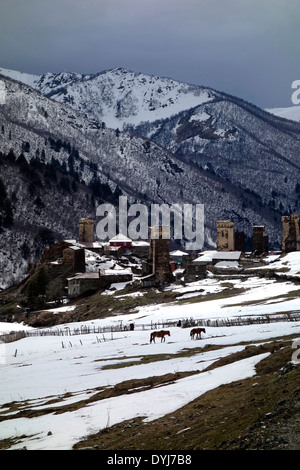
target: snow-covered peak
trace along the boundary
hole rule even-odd
[[[47,73],[41,76],[30,75],[1,69],[3,74],[9,77],[23,82],[35,88],[45,95],[59,102],[67,104],[94,119],[105,123],[107,127],[123,129],[126,124],[138,125],[142,122],[151,122],[169,117],[180,112],[210,101],[218,94],[212,90],[195,85],[191,85],[168,78],[164,78],[133,72],[120,68],[116,68],[108,71],[87,75],[75,73],[61,73],[57,74]]]
[[[46,73],[39,77],[39,78],[35,83],[35,88],[42,92],[43,94],[47,95],[51,95],[52,93],[59,92],[62,88],[75,83],[78,81],[83,80],[88,76],[76,73],[72,73],[62,72],[57,74],[51,73]]]
[[[137,125],[144,121],[152,122],[159,119],[167,118],[179,112],[209,101],[213,99],[214,95],[212,91],[207,89],[178,82],[171,79],[145,75],[145,74],[130,72],[123,69],[115,69],[98,75],[84,83],[77,83],[75,89],[68,90],[75,99],[74,92],[80,100],[78,94],[81,92],[90,94],[90,106],[98,101],[98,107],[94,110],[99,112],[101,107],[101,117],[106,123],[108,127],[117,128],[115,127],[123,128],[123,125],[130,124]]]

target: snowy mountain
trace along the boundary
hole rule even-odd
[[[100,122],[102,126],[123,130],[155,142],[182,160],[191,162],[200,168],[209,171],[234,185],[258,195],[263,202],[282,212],[291,212],[299,210],[299,194],[296,190],[298,181],[299,165],[300,124],[289,122],[240,99],[208,88],[178,82],[168,78],[163,78],[131,72],[118,68],[96,74],[84,75],[73,73],[45,74],[40,77],[9,71],[2,69],[2,73],[28,83],[43,94],[58,102],[67,104],[87,118]]]
[[[213,93],[209,90],[177,82],[173,80],[139,74],[121,69],[116,69],[90,76],[73,76],[66,77],[66,74],[53,75],[49,74],[44,75],[34,86],[43,93],[59,102],[70,104],[79,111],[85,113],[91,118],[105,122],[107,127],[122,129],[124,125],[131,124],[137,125],[144,121],[153,121],[168,117],[183,110],[213,99]]]
[[[300,203],[298,186],[300,165],[299,159],[300,143],[300,124],[279,118],[237,98],[224,95],[209,102],[177,114],[167,119],[150,123],[146,123],[130,128],[134,133],[148,138],[163,146],[183,161],[190,162],[217,175],[236,186],[257,194],[263,202],[267,203],[282,212],[298,212]]]
[[[213,90],[117,69],[93,75],[67,74],[48,74],[38,77],[2,69],[1,81],[5,86],[5,103],[0,106],[0,151],[6,156],[12,148],[17,159],[22,152],[29,163],[34,157],[47,165],[57,162],[69,178],[74,171],[79,181],[94,187],[109,188],[111,195],[118,188],[133,201],[146,203],[189,204],[201,203],[205,205],[205,246],[213,246],[216,238],[215,222],[219,219],[233,219],[237,230],[243,230],[251,238],[252,224],[266,225],[272,248],[279,248],[281,236],[280,213],[293,211],[299,207],[299,196],[297,184],[299,177],[300,124],[283,120],[241,100]],[[6,190],[10,201],[21,185],[11,180]],[[42,224],[51,230],[53,216],[50,204]],[[87,195],[94,198],[94,211],[102,193],[98,190]],[[7,238],[18,223],[19,215],[14,213],[14,228],[6,229]],[[66,229],[61,226],[56,229],[57,236],[66,237]],[[68,239],[77,235],[77,220],[76,231],[68,225]],[[63,208],[64,200],[61,194],[55,204]],[[1,247],[5,263],[5,247]],[[127,132],[119,132],[123,125]],[[9,254],[15,260],[18,254]],[[75,210],[71,216],[77,219]],[[2,172],[4,182],[7,175]],[[36,224],[40,225],[37,215]]]
[[[0,73],[29,85],[38,90],[45,95],[61,103],[69,104],[77,110],[86,114],[89,118],[105,122],[106,127],[122,129],[124,125],[131,124],[137,125],[144,121],[153,121],[159,119],[167,118],[171,115],[199,104],[210,101],[217,94],[210,90],[197,86],[189,85],[166,78],[154,77],[127,71],[120,68],[90,75],[84,75],[73,73],[61,73],[57,74],[47,73],[39,77],[0,69]]]

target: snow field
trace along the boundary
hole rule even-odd
[[[25,435],[18,444],[12,445],[11,449],[25,447],[33,450],[71,449],[73,445],[85,436],[124,420],[143,417],[145,421],[153,420],[175,411],[207,391],[224,384],[256,375],[254,365],[267,355],[262,355],[246,359],[205,372],[204,369],[220,358],[241,350],[245,347],[241,342],[267,342],[274,338],[290,335],[300,335],[300,322],[284,322],[225,327],[207,327],[202,339],[192,341],[189,336],[190,328],[169,327],[171,335],[163,344],[159,340],[154,344],[149,343],[151,329],[142,329],[144,325],[164,321],[188,318],[227,318],[271,315],[282,312],[299,312],[299,298],[296,293],[298,286],[288,281],[278,282],[274,280],[251,277],[244,280],[240,279],[230,281],[233,287],[242,289],[233,296],[193,303],[178,303],[143,306],[128,314],[85,322],[87,326],[102,326],[135,323],[135,330],[110,333],[63,336],[49,336],[25,338],[14,343],[0,344],[0,415],[8,414],[12,416],[17,413],[8,404],[15,401],[21,410],[42,410],[76,403],[93,396],[100,391],[127,380],[144,378],[185,371],[195,371],[194,375],[146,390],[135,389],[129,394],[96,401],[72,411],[67,410],[61,414],[49,413],[33,418],[14,418],[1,422],[0,440]],[[225,289],[224,281],[211,278],[184,286],[169,286],[186,296],[198,292],[202,297],[207,293],[218,293]],[[0,330],[24,329],[22,325],[0,324]],[[204,348],[207,344],[221,348],[212,351],[195,349],[188,355],[183,353],[194,348]],[[142,357],[162,354],[158,361],[143,363]],[[81,323],[59,326],[73,329],[82,327]],[[55,404],[48,402],[56,398]],[[112,368],[117,365],[123,366],[119,368]]]
[[[256,358],[220,368],[215,371],[201,373],[202,370],[219,358],[243,349],[243,346],[231,346],[226,344],[225,337],[209,338],[211,331],[207,331],[206,340],[190,341],[189,330],[173,327],[166,343],[149,344],[150,332],[146,331],[119,333],[113,334],[114,338],[98,343],[94,335],[86,335],[77,338],[69,337],[73,345],[62,349],[60,337],[44,337],[28,338],[5,346],[6,363],[1,368],[0,396],[2,405],[14,401],[21,402],[23,409],[38,410],[49,407],[48,402],[55,397],[60,399],[53,406],[67,405],[87,398],[102,388],[110,387],[125,380],[142,378],[184,371],[200,371],[196,375],[182,379],[168,385],[126,395],[98,401],[76,411],[63,413],[58,415],[50,414],[30,419],[24,418],[7,420],[1,423],[0,439],[23,435],[34,437],[24,439],[23,444],[29,449],[68,449],[85,435],[121,421],[140,416],[150,420],[155,419],[179,408],[203,393],[221,384],[244,378],[254,374],[254,364],[262,358]],[[132,365],[124,368],[102,370],[101,367],[133,360],[139,361],[139,355],[168,354],[170,359],[146,364]],[[216,343],[222,338],[225,345],[223,349],[173,359],[171,355],[182,349]],[[14,352],[18,345],[18,353],[15,358]],[[64,398],[65,393],[71,394],[69,398]],[[11,448],[18,448],[23,446],[17,445]],[[236,341],[240,336],[236,332]],[[264,335],[258,331],[258,336]],[[49,430],[53,433],[47,436]]]

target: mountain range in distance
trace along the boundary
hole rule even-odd
[[[129,72],[121,68],[117,68],[109,71],[92,74],[69,73],[63,72],[57,74],[51,73],[46,73],[42,75],[37,75],[5,69],[0,67],[0,73],[15,80],[19,81],[38,90],[45,95],[53,98],[60,102],[71,103],[79,109],[85,109],[86,103],[83,83],[88,81],[89,95],[94,94],[94,99],[99,98],[92,113],[99,118],[107,118],[107,126],[114,128],[118,127],[122,124],[137,123],[148,120],[152,121],[157,119],[161,119],[170,115],[170,111],[162,112],[163,108],[173,108],[174,115],[178,111],[192,107],[206,100],[204,95],[198,100],[193,97],[191,102],[185,99],[182,103],[178,103],[174,104],[172,95],[174,91],[183,92],[188,89],[192,90],[202,88],[198,86],[181,83],[168,78],[163,78]],[[115,101],[117,103],[130,93],[134,86],[137,90],[141,86],[140,94],[145,96],[149,103],[154,102],[152,85],[156,80],[168,83],[167,88],[170,93],[164,95],[164,103],[160,103],[158,112],[151,108],[151,105],[146,111],[142,105],[136,119],[118,119],[115,109],[109,107],[103,113],[103,91],[108,88],[114,89]],[[293,106],[282,108],[266,108],[267,112],[286,119],[298,122],[300,121],[300,106]],[[84,97],[75,100],[76,93]],[[90,97],[86,101],[91,102]],[[81,100],[84,104],[79,104]],[[139,76],[138,80],[134,79]],[[145,115],[141,115],[144,111]]]
[[[190,204],[203,203],[205,208],[205,247],[213,247],[216,240],[216,220],[230,219],[235,222],[236,230],[243,230],[250,240],[253,225],[265,225],[272,249],[280,249],[281,235],[281,215],[299,211],[300,199],[299,174],[300,124],[296,118],[297,106],[292,108],[294,120],[283,119],[284,110],[263,110],[239,98],[205,87],[182,83],[171,79],[150,76],[118,68],[101,73],[86,75],[74,73],[45,74],[40,76],[0,69],[1,79],[5,86],[5,102],[0,105],[0,138],[2,157],[1,176],[12,213],[12,226],[3,226],[1,240],[15,240],[8,255],[5,242],[0,242],[1,259],[8,266],[2,286],[8,285],[24,275],[26,263],[20,246],[27,245],[31,254],[33,249],[33,234],[45,229],[53,232],[53,239],[77,237],[77,222],[80,217],[92,216],[98,203],[104,200],[116,200],[117,193],[127,195],[130,201],[147,203]],[[31,169],[35,164],[35,175],[39,174],[40,184],[33,190],[29,170],[24,177],[24,162],[17,161],[22,154]],[[51,207],[51,190],[62,215],[57,218],[55,209]],[[56,171],[57,181],[49,180],[49,171]],[[12,151],[15,157],[14,165],[6,156]]]

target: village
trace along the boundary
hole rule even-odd
[[[133,240],[119,233],[106,242],[94,240],[94,219],[84,218],[79,220],[78,240],[64,240],[48,247],[44,250],[41,261],[37,266],[45,266],[51,277],[61,278],[60,295],[68,299],[73,299],[79,296],[90,294],[100,289],[104,290],[118,284],[125,286],[129,284],[143,287],[160,287],[174,282],[181,283],[196,281],[206,277],[208,268],[215,274],[238,275],[251,266],[263,265],[265,259],[278,259],[281,254],[300,250],[299,220],[298,213],[282,217],[282,252],[269,253],[268,236],[264,226],[253,226],[252,249],[251,253],[245,252],[245,233],[235,231],[233,221],[225,220],[216,222],[217,234],[216,249],[199,253],[188,253],[179,249],[170,252],[169,226],[158,226],[150,227],[150,240]]]

